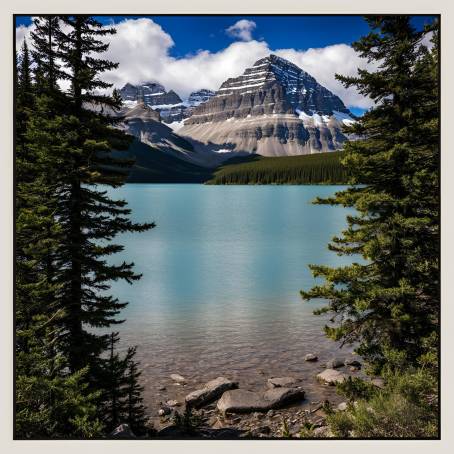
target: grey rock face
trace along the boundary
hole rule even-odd
[[[271,409],[275,409],[304,398],[304,390],[301,388],[285,388],[281,387],[267,390],[263,393],[239,389],[228,391],[223,394],[217,405],[218,410],[222,413],[248,413],[258,411],[265,412]]]
[[[131,109],[124,109],[121,113],[123,121],[120,127],[127,133],[138,138],[141,142],[159,149],[159,150],[170,153],[177,157],[184,159],[188,159],[193,149],[192,145],[186,140],[174,133],[172,129],[160,121],[160,113],[152,109],[144,103],[140,103]]]
[[[202,89],[191,93],[188,98],[187,104],[192,107],[198,106],[199,105],[207,101],[214,96],[215,96],[215,92],[207,89]]]
[[[185,118],[184,112],[186,108],[178,94],[172,90],[166,91],[164,86],[156,82],[148,82],[138,85],[133,85],[128,83],[120,89],[121,98],[125,101],[135,101],[138,103],[143,103],[147,106],[161,113],[161,117],[164,122],[170,123],[174,121],[179,121],[183,118]]]
[[[207,143],[228,144],[237,151],[245,151],[271,156],[304,154],[339,149],[346,138],[341,132],[343,115],[348,121],[350,113],[340,99],[318,83],[312,76],[288,61],[273,55],[257,61],[251,68],[247,68],[241,76],[229,79],[224,82],[214,96],[194,109],[179,133]],[[304,111],[307,115],[301,116]]]
[[[185,400],[187,405],[195,408],[199,408],[215,400],[220,397],[226,391],[232,389],[238,388],[238,383],[227,379],[223,377],[219,377],[213,380],[212,380],[205,384],[203,388],[192,392],[185,397]]]

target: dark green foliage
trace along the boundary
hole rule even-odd
[[[327,334],[337,341],[359,344],[357,350],[367,361],[374,373],[380,373],[384,367],[398,369],[418,365],[431,366],[436,373],[439,320],[439,203],[438,82],[438,65],[437,46],[430,52],[419,43],[425,32],[413,30],[408,16],[368,17],[372,32],[352,46],[365,58],[382,61],[376,73],[360,70],[357,77],[338,77],[347,86],[354,85],[365,95],[369,95],[377,104],[346,131],[361,136],[363,140],[346,143],[343,162],[351,172],[350,183],[363,183],[338,193],[332,198],[318,202],[357,208],[357,214],[348,217],[348,228],[328,246],[340,255],[361,254],[366,261],[342,267],[311,266],[314,276],[323,277],[324,283],[301,293],[304,298],[326,298],[330,305],[323,310],[333,313],[334,325],[326,327]]]
[[[126,363],[127,367],[125,376],[126,388],[126,421],[135,435],[144,435],[147,431],[145,427],[147,420],[142,396],[143,386],[138,383],[142,372],[138,369],[138,365],[134,359],[136,352],[136,347],[130,347],[126,357]]]
[[[178,428],[181,433],[187,435],[195,435],[202,422],[200,417],[196,414],[194,414],[192,409],[190,406],[186,406],[182,414],[176,411],[173,417],[173,421],[174,425]]]
[[[343,412],[333,412],[326,417],[333,436],[348,438],[436,438],[438,434],[438,418],[437,379],[427,370],[420,369],[418,370],[410,370],[404,373],[393,373],[385,374],[387,384],[384,390],[369,388],[367,398],[359,398]]]
[[[56,338],[55,333],[55,320],[60,314],[55,313],[52,318],[46,319],[42,316],[36,316],[28,329],[20,331],[19,336],[27,341],[26,349],[19,348],[16,355],[16,407],[15,438],[61,438],[76,437],[85,438],[98,437],[102,435],[103,427],[98,418],[96,403],[99,397],[97,393],[89,392],[87,383],[85,378],[87,370],[82,369],[72,375],[65,371],[66,361],[64,356],[55,352],[54,346]]]
[[[31,33],[33,44],[33,51],[31,52],[33,59],[37,64],[39,68],[35,73],[36,88],[40,90],[56,90],[57,86],[57,80],[65,77],[65,74],[61,71],[56,63],[57,55],[57,43],[55,37],[60,31],[59,17],[55,16],[45,16],[43,17],[35,17],[33,21],[35,28]]]
[[[92,90],[108,86],[97,78],[101,71],[115,67],[112,63],[95,58],[94,53],[104,51],[107,47],[95,38],[113,32],[102,29],[98,23],[89,17],[64,17],[66,24],[63,33],[55,17],[37,18],[33,41],[33,55],[38,61],[33,72],[26,43],[19,56],[16,83],[16,302],[16,436],[22,438],[58,437],[65,438],[103,436],[117,419],[130,417],[130,424],[141,430],[143,420],[137,367],[133,360],[135,350],[130,350],[124,359],[113,353],[110,361],[105,358],[109,345],[109,335],[95,333],[93,329],[121,322],[115,318],[124,304],[108,294],[110,280],[125,279],[131,283],[141,277],[133,272],[133,264],[110,265],[106,258],[123,249],[121,245],[111,244],[117,233],[148,230],[153,224],[133,224],[128,217],[130,212],[125,201],[111,200],[100,185],[115,187],[122,185],[131,160],[113,158],[110,149],[125,149],[131,140],[112,127],[116,120],[93,110],[92,105],[107,105],[111,109],[117,108],[118,101],[107,95],[92,94]],[[121,403],[117,416],[112,405],[110,415],[102,412],[113,396]],[[72,89],[67,93],[62,92],[55,81],[62,77],[70,80]],[[65,61],[66,68],[58,68],[57,61]]]
[[[234,158],[228,161],[217,169],[212,178],[206,184],[321,184],[339,184],[346,183],[348,178],[346,169],[341,166],[342,152],[331,152],[309,155],[271,158],[255,155],[244,158]]]
[[[65,348],[69,357],[71,370],[76,371],[89,365],[89,373],[97,374],[99,369],[98,357],[108,348],[108,335],[97,335],[86,328],[105,327],[121,322],[115,317],[126,304],[107,294],[110,280],[124,279],[131,283],[141,277],[133,271],[133,263],[109,264],[105,258],[122,250],[122,246],[109,242],[119,233],[130,231],[140,232],[151,228],[153,224],[134,224],[128,218],[130,211],[123,200],[113,200],[98,185],[118,186],[124,183],[125,174],[117,168],[130,166],[131,161],[115,159],[110,152],[112,147],[127,146],[129,140],[119,131],[112,128],[115,119],[85,107],[100,105],[118,109],[117,101],[107,95],[94,94],[93,90],[110,86],[99,79],[99,73],[116,67],[114,63],[92,56],[106,50],[108,46],[98,39],[104,35],[114,33],[113,29],[105,28],[92,18],[84,16],[63,17],[67,31],[58,33],[59,57],[64,63],[72,88],[67,95],[68,113],[72,126],[72,135],[67,142],[64,157],[65,170],[59,189],[58,215],[66,241],[62,243],[57,260],[59,272],[58,280],[63,286],[60,296],[61,304],[66,310],[65,328],[67,333]]]

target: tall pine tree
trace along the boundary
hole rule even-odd
[[[328,248],[342,255],[361,254],[365,262],[342,267],[311,266],[314,276],[324,277],[325,283],[302,293],[303,298],[326,298],[330,304],[322,311],[332,313],[337,325],[326,327],[327,334],[335,340],[350,343],[359,343],[358,351],[369,363],[374,372],[380,372],[384,366],[395,369],[423,364],[436,367],[439,320],[439,223],[438,50],[435,33],[434,48],[430,52],[420,42],[429,30],[419,31],[412,27],[409,16],[367,17],[372,32],[352,45],[363,58],[380,63],[377,72],[359,70],[356,77],[337,77],[346,86],[356,86],[359,92],[375,101],[376,105],[347,130],[363,139],[346,143],[344,162],[352,176],[352,184],[362,184],[340,192],[333,197],[319,202],[356,208],[357,214],[348,216],[348,229],[339,237],[334,238]],[[436,23],[430,29],[436,31]]]
[[[61,301],[67,315],[65,323],[67,334],[65,348],[69,356],[71,370],[76,371],[88,365],[92,385],[102,389],[103,362],[100,358],[109,347],[109,335],[95,333],[93,328],[105,328],[121,322],[116,317],[127,304],[108,294],[110,281],[123,279],[130,283],[141,277],[133,272],[133,263],[124,263],[115,265],[108,262],[108,257],[123,250],[122,246],[111,242],[116,235],[126,232],[141,232],[150,229],[154,224],[135,224],[128,217],[130,212],[125,201],[112,199],[104,187],[109,186],[115,188],[124,183],[130,161],[115,159],[110,150],[127,146],[129,139],[120,131],[113,128],[117,118],[102,113],[102,108],[119,109],[118,100],[98,91],[107,89],[111,86],[99,78],[100,73],[116,68],[117,64],[95,57],[108,49],[108,44],[102,41],[105,36],[113,34],[116,30],[104,27],[90,16],[64,16],[65,30],[58,33],[59,51],[58,56],[62,61],[71,87],[67,95],[67,114],[73,121],[73,135],[65,150],[65,173],[59,193],[58,217],[66,238],[59,252],[57,263],[60,270],[59,280],[62,284]]]
[[[30,54],[25,43],[18,62],[16,85],[16,326],[16,436],[29,438],[44,437],[94,437],[111,428],[102,426],[107,420],[102,412],[106,397],[106,389],[113,390],[106,376],[110,366],[116,370],[119,380],[113,392],[122,396],[120,418],[126,418],[127,375],[130,361],[129,352],[124,359],[114,355],[112,361],[105,361],[110,336],[95,334],[93,327],[105,327],[118,322],[115,317],[124,304],[107,294],[110,280],[125,279],[130,283],[140,277],[132,271],[133,264],[108,265],[107,257],[122,250],[122,246],[110,243],[117,233],[148,230],[153,224],[134,224],[129,219],[125,201],[111,200],[104,186],[118,187],[124,182],[130,161],[112,159],[111,148],[122,149],[130,140],[113,127],[117,119],[101,113],[106,105],[110,111],[119,107],[119,100],[94,91],[109,86],[97,78],[99,73],[116,65],[93,57],[93,53],[105,51],[108,47],[94,37],[113,33],[90,18],[78,17],[41,17],[36,19],[32,50],[34,61],[34,81],[32,77]],[[70,79],[72,89],[66,94],[57,85],[57,79]],[[65,34],[60,29],[59,20],[66,21]],[[66,68],[60,68],[57,62],[62,60]]]

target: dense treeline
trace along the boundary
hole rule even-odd
[[[121,422],[129,423],[139,435],[145,431],[138,366],[134,359],[135,349],[131,347],[123,357],[117,352],[118,334],[107,332],[111,326],[122,322],[117,317],[126,304],[109,295],[110,281],[121,279],[131,283],[141,277],[133,272],[133,263],[109,264],[108,257],[122,250],[122,246],[111,242],[121,232],[142,232],[154,225],[131,223],[125,200],[112,200],[103,186],[117,187],[123,184],[131,161],[114,157],[110,150],[127,148],[130,139],[114,127],[116,120],[102,112],[102,108],[119,109],[119,98],[102,93],[111,86],[100,79],[100,74],[118,66],[99,56],[109,48],[103,37],[115,33],[114,28],[104,27],[90,16],[47,16],[35,18],[30,51],[25,40],[17,57],[16,86],[16,284],[15,303],[16,325],[16,409],[15,436],[19,438],[105,437]],[[59,86],[59,80],[68,80],[70,88],[64,92]]]
[[[318,265],[311,266],[314,276],[323,278],[323,283],[301,293],[304,298],[324,298],[330,302],[321,312],[331,312],[334,323],[326,327],[326,335],[338,341],[357,344],[357,352],[367,361],[369,373],[382,375],[388,384],[384,391],[366,387],[359,381],[350,381],[340,388],[354,405],[350,405],[348,412],[331,414],[331,430],[337,436],[378,437],[436,437],[438,433],[438,376],[440,291],[439,254],[440,229],[439,220],[439,101],[438,26],[436,22],[424,30],[415,30],[408,16],[367,17],[371,32],[352,46],[363,57],[380,63],[377,72],[359,70],[356,77],[336,76],[346,86],[356,86],[360,92],[374,100],[377,104],[346,131],[364,139],[346,143],[343,161],[351,173],[350,183],[363,183],[337,193],[334,197],[317,202],[356,208],[357,214],[347,217],[348,228],[328,246],[339,255],[361,254],[365,262],[336,268]],[[433,32],[431,51],[421,43],[428,32]]]
[[[347,169],[341,165],[342,152],[332,152],[298,156],[270,158],[256,155],[245,158],[238,158],[230,160],[215,171],[213,178],[206,183],[211,184],[333,184],[342,184],[348,181]]]

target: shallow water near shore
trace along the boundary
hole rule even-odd
[[[345,216],[352,211],[338,207],[311,204],[316,196],[327,197],[344,186],[213,186],[174,184],[128,184],[121,188],[109,191],[113,197],[126,199],[132,211],[132,219],[137,222],[154,221],[157,227],[145,233],[120,235],[116,240],[126,248],[112,260],[116,263],[126,260],[135,262],[135,271],[144,276],[132,285],[122,282],[113,283],[112,293],[121,300],[131,303],[120,315],[126,322],[114,328],[120,332],[123,346],[138,345],[137,358],[141,363],[145,402],[152,412],[156,412],[158,402],[176,398],[180,399],[210,379],[220,376],[238,380],[241,388],[256,390],[263,388],[268,378],[275,376],[290,376],[302,378],[308,402],[334,397],[334,389],[318,386],[313,378],[323,367],[323,363],[334,355],[347,357],[352,348],[342,348],[324,337],[323,327],[328,321],[328,316],[313,316],[313,310],[322,306],[323,302],[303,302],[299,294],[300,289],[308,289],[316,282],[308,268],[309,264],[341,265],[351,263],[352,257],[339,257],[327,249],[328,241],[346,227]],[[168,376],[173,373],[182,374],[187,380],[186,386],[176,386]],[[317,363],[304,362],[306,353],[315,353],[320,357]]]

